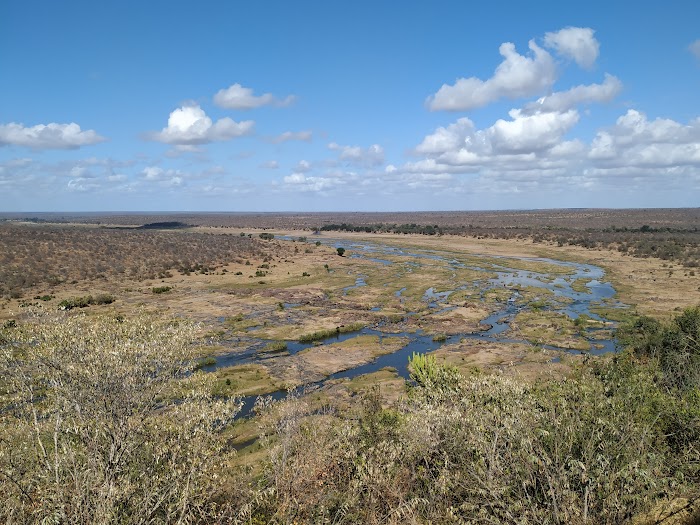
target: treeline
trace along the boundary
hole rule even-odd
[[[526,226],[489,227],[470,225],[457,225],[391,224],[342,224],[329,224],[316,228],[317,231],[344,231],[353,232],[438,235],[447,234],[473,237],[480,239],[529,239],[538,243],[553,243],[559,246],[572,245],[588,248],[604,248],[616,250],[637,257],[652,257],[675,262],[691,268],[700,266],[700,229],[694,228],[653,227],[645,225],[636,228],[630,227],[609,227],[601,229],[575,229],[551,227],[534,228]]]
[[[327,224],[316,229],[316,231],[344,231],[353,232],[376,233],[416,234],[429,235],[437,235],[442,234],[442,229],[437,225],[423,225],[414,223],[406,224],[386,224],[356,225],[344,223],[340,224]]]

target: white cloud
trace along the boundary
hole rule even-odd
[[[453,86],[444,84],[437,93],[426,100],[427,107],[433,111],[439,110],[458,111],[469,110],[481,107],[502,98],[516,98],[532,96],[548,91],[556,80],[556,66],[550,54],[531,40],[528,45],[532,56],[523,56],[517,52],[513,43],[508,42],[501,45],[499,51],[504,58],[503,62],[497,67],[492,77],[484,81],[475,77],[458,79]]]
[[[298,191],[311,192],[323,192],[328,191],[345,184],[345,181],[337,177],[311,177],[301,173],[292,173],[292,174],[284,177],[283,180],[285,184],[291,189]]]
[[[260,165],[261,168],[268,169],[278,169],[279,167],[279,162],[275,160],[268,160],[270,161],[266,161],[261,164]]]
[[[602,103],[609,102],[617,96],[622,90],[622,82],[613,75],[606,74],[603,84],[579,85],[565,91],[553,93],[534,102],[526,104],[523,109],[523,113],[530,114],[540,112],[563,112],[582,104],[593,102]]]
[[[669,167],[687,165],[700,167],[700,119],[695,119],[686,126],[669,119],[656,119],[650,122],[644,113],[634,110],[628,110],[626,114],[617,119],[615,126],[598,132],[591,145],[589,157],[603,167]]]
[[[311,164],[309,161],[301,159],[298,163],[294,170],[295,172],[304,173],[309,172],[312,168]]]
[[[222,89],[215,94],[214,98],[214,102],[217,106],[228,109],[247,110],[269,105],[280,106],[287,106],[291,104],[295,101],[295,97],[291,94],[283,99],[278,99],[268,92],[259,96],[255,96],[252,89],[244,87],[240,84],[236,83],[226,89]]]
[[[697,58],[700,60],[700,38],[692,43],[688,46],[689,51]]]
[[[146,181],[155,183],[159,186],[164,187],[177,187],[182,186],[187,175],[179,170],[169,169],[165,170],[157,166],[148,166],[142,170],[141,174]]]
[[[198,105],[188,105],[177,109],[170,113],[167,127],[160,132],[150,134],[151,139],[161,142],[183,146],[187,146],[227,140],[253,133],[254,121],[249,121],[236,122],[227,117],[213,122]]]
[[[345,146],[335,143],[331,143],[327,145],[330,150],[339,152],[339,159],[355,165],[369,167],[378,166],[384,163],[384,151],[382,147],[376,144],[372,145],[366,149],[356,146]]]
[[[590,28],[569,27],[555,32],[549,32],[545,34],[544,41],[546,46],[554,49],[560,54],[572,59],[580,66],[587,69],[592,68],[599,54],[599,43],[594,36],[595,31]]]
[[[433,134],[426,136],[422,142],[416,148],[416,153],[432,155],[443,153],[450,151],[457,150],[463,146],[467,138],[475,136],[475,128],[473,122],[469,119],[465,117],[452,124],[447,127],[439,127]]]
[[[495,153],[520,153],[535,152],[551,148],[560,142],[564,134],[570,130],[579,120],[579,116],[577,110],[571,110],[561,113],[554,112],[531,115],[522,115],[518,110],[511,111],[512,120],[507,121],[500,119],[490,128],[485,132]]]
[[[0,146],[8,145],[21,146],[36,149],[76,149],[84,146],[102,142],[108,139],[99,135],[93,130],[82,131],[79,125],[75,123],[65,124],[52,123],[45,125],[41,124],[31,127],[26,127],[22,124],[12,122],[8,124],[0,124]]]
[[[489,129],[476,130],[471,120],[463,118],[448,126],[439,128],[432,134],[427,136],[416,148],[416,153],[425,154],[449,164],[470,165],[488,163],[492,157],[502,154],[507,155],[537,153],[553,147],[559,143],[564,135],[578,122],[579,116],[577,110],[571,110],[561,113],[555,112],[526,115],[518,110],[511,110],[511,120],[498,119]]]
[[[287,131],[269,140],[273,143],[281,143],[291,141],[301,141],[310,142],[312,139],[312,131],[305,131],[295,132]]]

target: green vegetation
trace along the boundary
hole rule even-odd
[[[266,344],[265,347],[260,351],[265,352],[283,352],[288,350],[288,346],[286,341],[276,341]]]
[[[298,340],[301,343],[309,343],[329,338],[342,333],[346,333],[360,330],[364,327],[364,323],[354,323],[346,325],[342,325],[332,329],[321,330],[300,336]]]
[[[346,250],[342,247],[338,247],[337,250],[336,249],[338,255],[342,257],[344,254]]]
[[[264,472],[263,485],[275,488],[274,494],[260,500],[253,513],[259,521],[308,522],[319,519],[352,523],[596,523],[615,524],[638,518],[669,499],[686,498],[685,520],[692,511],[700,478],[700,402],[698,376],[686,377],[683,388],[668,388],[663,359],[649,359],[649,354],[633,350],[580,367],[572,376],[530,384],[498,375],[461,376],[454,367],[440,366],[432,356],[414,355],[409,363],[414,386],[405,402],[385,407],[376,390],[369,393],[354,417],[315,417],[313,408],[302,399],[293,399],[271,406],[267,415],[274,423],[262,437],[268,448],[268,467]],[[638,341],[650,341],[658,332],[688,335],[684,343],[665,350],[669,353],[685,352],[700,316],[697,309],[677,317],[669,326],[660,327],[646,323],[637,326]]]
[[[155,294],[161,294],[170,292],[173,288],[170,286],[161,286],[159,287],[153,287],[152,289],[152,293]]]
[[[333,395],[312,395],[258,403],[256,425],[243,426],[257,444],[246,461],[255,461],[255,468],[230,468],[226,445],[238,404],[229,396],[268,393],[283,386],[262,364],[237,365],[208,374],[196,373],[195,327],[181,321],[165,323],[137,316],[118,322],[107,316],[45,316],[32,323],[6,323],[0,331],[0,376],[4,381],[0,405],[0,521],[16,523],[46,522],[56,517],[63,523],[217,522],[280,523],[338,522],[347,523],[407,523],[486,522],[514,524],[619,523],[637,519],[675,497],[687,502],[686,517],[691,514],[700,482],[700,307],[686,309],[666,324],[643,316],[620,330],[628,349],[619,355],[582,362],[566,377],[529,382],[486,372],[465,377],[453,366],[439,364],[433,355],[414,354],[410,360],[411,383],[404,398],[389,404],[367,376],[336,384],[362,396],[362,403],[344,405],[350,413],[323,410]],[[396,397],[405,391],[393,370],[379,371]],[[347,324],[342,331],[360,328]]]
[[[70,310],[74,308],[84,308],[93,305],[111,304],[114,300],[114,296],[107,294],[101,294],[94,297],[90,295],[82,297],[75,297],[63,300],[58,305],[58,310]]]
[[[274,238],[274,234],[273,234],[265,232],[259,234],[259,238],[263,240],[273,240]]]
[[[700,386],[700,306],[687,309],[677,316],[669,324],[663,324],[655,319],[645,316],[639,318],[621,329],[619,336],[621,340],[629,345],[637,356],[654,362],[663,375],[660,381],[668,388],[674,389],[697,390]]]
[[[217,361],[215,357],[211,356],[209,356],[204,358],[197,360],[195,367],[198,369],[206,367],[215,365]]]

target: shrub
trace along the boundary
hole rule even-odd
[[[342,247],[338,247],[337,250],[337,254],[342,257],[344,254],[346,250]]]
[[[93,299],[91,295],[83,297],[77,297],[66,299],[58,303],[58,310],[70,310],[74,308],[83,308],[87,307],[93,303]]]
[[[155,294],[161,294],[170,292],[173,288],[170,286],[161,286],[159,287],[153,287],[152,289],[152,293]]]
[[[286,341],[275,341],[267,344],[265,346],[262,350],[262,352],[280,352],[285,351],[289,348]]]
[[[412,523],[505,523],[509,524],[620,523],[641,515],[665,494],[673,496],[695,488],[697,477],[700,402],[691,397],[682,402],[657,387],[653,380],[654,370],[629,355],[581,371],[566,379],[532,383],[496,375],[461,376],[455,368],[439,365],[433,356],[414,354],[410,361],[411,375],[416,384],[405,401],[385,409],[380,398],[370,393],[354,416],[317,415],[318,407],[299,398],[271,405],[266,413],[269,431],[260,437],[268,444],[269,458],[263,481],[270,497],[258,499],[257,514],[261,521],[272,518],[285,522]],[[688,425],[695,433],[686,432],[677,453],[670,447],[669,423]]]
[[[218,435],[232,420],[240,405],[231,400],[214,400],[210,394],[213,377],[194,373],[193,345],[194,328],[186,323],[164,323],[144,317],[115,322],[111,317],[60,316],[42,317],[6,334],[12,345],[0,347],[0,371],[6,395],[0,399],[0,521],[7,523],[135,523],[214,522],[221,509],[211,501],[217,485],[214,474],[224,444]],[[169,401],[177,391],[177,402]]]
[[[100,305],[105,304],[109,304],[113,303],[115,299],[112,295],[108,294],[100,294],[96,296],[95,296],[91,304]]]
[[[327,329],[305,334],[299,337],[298,341],[301,343],[309,343],[329,338],[342,333],[347,333],[360,330],[365,326],[361,323],[353,323],[351,324],[339,326],[333,329]]]

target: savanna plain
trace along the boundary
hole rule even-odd
[[[654,209],[404,213],[170,214],[0,214],[0,521],[8,523],[649,523],[700,524],[700,209]]]

